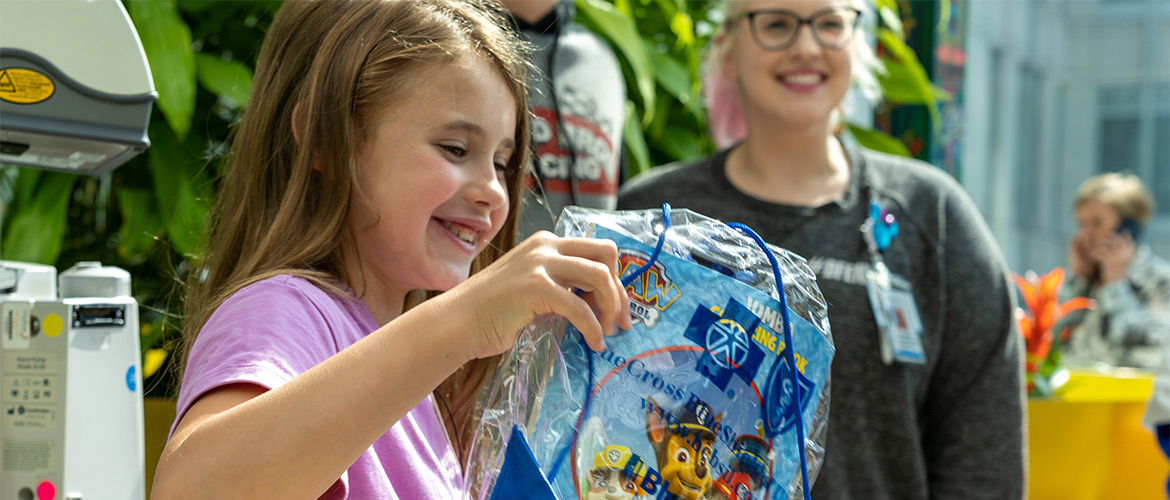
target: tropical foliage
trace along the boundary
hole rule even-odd
[[[0,254],[6,259],[50,264],[62,269],[86,259],[127,269],[132,274],[134,293],[140,304],[146,375],[154,373],[162,364],[181,323],[181,289],[189,270],[199,265],[203,252],[200,236],[215,190],[230,127],[247,105],[252,72],[259,45],[280,0],[238,2],[182,0],[123,0],[136,26],[149,60],[159,96],[148,130],[153,145],[146,152],[106,176],[91,178],[70,174],[0,166],[0,236]],[[700,94],[700,61],[720,19],[715,0],[577,0],[578,20],[608,41],[621,61],[629,90],[625,143],[630,159],[630,175],[673,161],[694,159],[713,151]],[[914,54],[903,42],[896,0],[876,0],[881,21],[877,36],[883,49],[886,72],[881,80],[887,102],[925,105],[934,113],[937,99],[946,98],[930,82]],[[900,141],[878,131],[851,126],[854,135],[870,148],[908,154]]]

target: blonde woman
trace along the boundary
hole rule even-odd
[[[983,220],[962,188],[942,171],[922,162],[867,151],[840,133],[841,108],[851,86],[870,87],[873,55],[859,29],[865,4],[849,0],[745,0],[727,2],[726,16],[708,61],[706,87],[715,140],[729,140],[729,148],[696,163],[658,168],[630,181],[619,194],[619,209],[650,208],[666,202],[723,220],[749,224],[769,242],[808,257],[830,309],[828,314],[837,350],[832,366],[831,403],[823,466],[811,494],[820,500],[871,499],[1020,499],[1024,491],[1023,391],[1020,340],[1013,327],[1013,304],[1002,257]]]
[[[1148,245],[1142,244],[1142,234],[1154,210],[1153,198],[1140,179],[1131,174],[1107,173],[1086,180],[1076,192],[1073,211],[1079,228],[1069,243],[1069,276],[1060,292],[1064,299],[1074,296],[1087,296],[1095,299],[1098,307],[1083,314],[1080,323],[1073,328],[1066,354],[1071,363],[1100,363],[1153,370],[1161,364],[1161,345],[1170,335],[1170,263],[1153,254]]]

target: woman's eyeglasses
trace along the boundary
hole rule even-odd
[[[776,51],[787,49],[797,40],[802,26],[808,23],[817,42],[826,49],[840,49],[845,47],[855,34],[860,19],[861,11],[852,8],[838,7],[820,11],[807,18],[802,18],[792,11],[781,9],[765,9],[746,12],[743,16],[748,19],[753,37],[759,46],[765,50]]]

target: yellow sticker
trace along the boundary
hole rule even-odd
[[[51,338],[57,337],[62,331],[64,325],[62,319],[59,315],[50,313],[44,319],[42,326],[43,331]]]
[[[0,71],[0,99],[10,102],[22,104],[31,104],[41,102],[52,96],[55,90],[55,85],[49,77],[37,71],[23,68],[6,68]]]

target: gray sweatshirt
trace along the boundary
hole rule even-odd
[[[573,22],[575,11],[571,0],[563,0],[549,16],[533,25],[517,22],[520,31],[534,46],[533,62],[537,69],[530,78],[531,104],[534,115],[532,125],[532,145],[535,156],[532,175],[525,189],[518,239],[522,239],[538,230],[553,230],[555,221],[565,205],[571,205],[610,210],[614,208],[621,174],[622,128],[625,118],[626,94],[623,76],[616,58],[607,44],[588,30]]]
[[[816,500],[1019,499],[1025,494],[1025,415],[1021,342],[1011,313],[1015,305],[1000,252],[978,211],[957,182],[943,172],[925,163],[864,150],[846,141],[845,147],[851,166],[851,180],[844,199],[818,207],[785,206],[757,200],[737,190],[725,176],[726,151],[692,164],[659,167],[628,182],[619,194],[619,209],[657,208],[665,201],[728,222],[747,223],[767,241],[808,258],[829,307],[828,316],[837,352],[831,368],[830,411],[824,464],[811,494]],[[865,274],[872,262],[859,230],[868,215],[870,197],[875,197],[898,219],[899,232],[883,255],[887,267],[910,282],[924,330],[921,337],[926,355],[925,365],[882,364],[878,333],[866,290]]]

